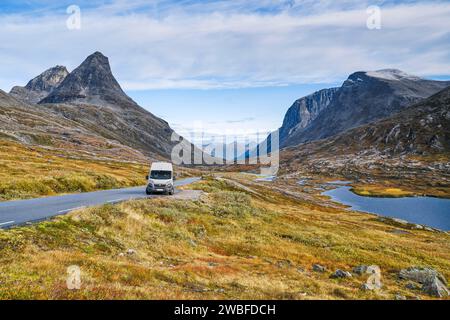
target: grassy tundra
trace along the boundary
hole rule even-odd
[[[427,298],[420,290],[406,289],[406,281],[398,280],[399,269],[417,265],[433,267],[448,278],[450,274],[450,238],[449,234],[414,230],[406,230],[377,221],[374,216],[355,212],[348,212],[317,195],[294,190],[284,194],[271,185],[255,185],[249,176],[222,174],[226,179],[210,178],[187,187],[205,191],[199,200],[179,201],[168,198],[130,201],[115,205],[108,205],[82,210],[39,224],[0,232],[0,299],[256,299],[393,299],[398,293],[410,299]],[[355,276],[345,279],[330,279],[329,275],[338,268],[349,271],[357,265],[374,265],[381,266],[383,287],[380,291],[364,291],[360,289],[367,276]],[[71,265],[78,265],[81,269],[82,286],[80,290],[67,290],[66,285],[67,267]],[[323,274],[311,271],[313,264],[320,264],[328,269]]]
[[[33,146],[26,146],[13,142],[0,140],[0,201],[4,200],[21,199],[52,195],[64,193],[83,192],[115,188],[141,185],[145,184],[145,177],[149,165],[143,162],[135,163],[128,161],[95,160],[85,157],[77,156],[59,151],[55,151]]]

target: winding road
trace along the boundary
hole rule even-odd
[[[147,196],[145,193],[145,186],[138,187],[108,190],[94,192],[56,196],[26,200],[9,201],[5,202],[0,202],[0,228],[9,228],[27,223],[41,221],[58,215],[62,215],[72,211],[86,207],[111,203],[116,203],[128,200],[135,199],[157,197],[157,195]],[[201,179],[197,177],[174,181],[175,188],[190,184],[200,180]]]

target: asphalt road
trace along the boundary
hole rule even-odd
[[[145,193],[145,186],[139,187],[109,190],[85,193],[56,196],[26,200],[0,202],[0,228],[8,228],[30,222],[34,222],[47,219],[59,215],[65,214],[72,211],[86,207],[110,203],[116,203],[132,199],[155,197],[158,196],[147,196]],[[188,185],[201,179],[196,177],[175,181],[175,187]]]

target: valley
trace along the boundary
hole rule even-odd
[[[125,93],[113,75],[108,58],[96,51],[71,72],[61,65],[49,69],[21,87],[16,86],[8,93],[0,91],[0,202],[71,194],[70,199],[89,198],[88,208],[59,207],[50,212],[39,211],[39,218],[47,220],[0,230],[0,299],[387,299],[425,299],[448,298],[446,279],[450,276],[450,235],[446,230],[357,211],[333,201],[323,193],[337,187],[332,181],[351,180],[352,192],[365,197],[405,197],[428,196],[450,199],[450,82],[422,79],[394,69],[352,73],[341,87],[324,89],[299,99],[288,109],[280,130],[280,170],[274,179],[258,176],[261,165],[180,165],[175,167],[176,178],[201,177],[180,185],[174,197],[145,197],[144,188],[150,164],[157,161],[173,161],[171,152],[181,137],[162,119],[142,108]],[[77,264],[82,270],[82,289],[73,291],[66,289],[66,267]],[[373,290],[363,287],[369,275],[364,271],[370,266],[378,266],[382,273],[382,287]],[[435,276],[418,283],[403,275],[418,269]],[[188,158],[203,156],[202,148],[184,140]],[[57,198],[35,199],[38,207]],[[117,195],[130,191],[133,197],[118,200]],[[102,199],[90,192],[104,190]],[[7,211],[8,222],[15,221]]]

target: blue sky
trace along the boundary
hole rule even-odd
[[[238,133],[238,137],[251,136],[259,132],[263,137],[270,131],[280,126],[284,115],[288,108],[297,98],[326,87],[333,87],[335,84],[304,84],[298,85],[267,87],[224,89],[174,89],[131,91],[126,92],[142,106],[146,107],[160,117],[164,119],[169,119],[171,126],[181,134],[185,135],[194,127],[198,129],[202,128],[208,133],[216,135]]]
[[[109,57],[114,74],[126,92],[144,107],[168,121],[175,129],[181,131],[192,130],[201,122],[205,131],[217,133],[231,132],[238,133],[273,130],[280,126],[285,112],[295,99],[320,89],[339,85],[354,71],[395,68],[424,77],[439,79],[450,79],[450,1],[283,0],[178,0],[155,0],[65,1],[35,0],[21,1],[3,0],[0,5],[0,60],[0,88],[8,92],[13,85],[22,85],[44,70],[57,64],[66,66],[72,70],[94,51],[100,51]],[[67,28],[66,21],[69,17],[66,10],[69,5],[78,5],[81,10],[81,28],[73,31]],[[372,30],[367,27],[367,21],[371,14],[367,10],[372,4],[380,7],[381,28]]]

